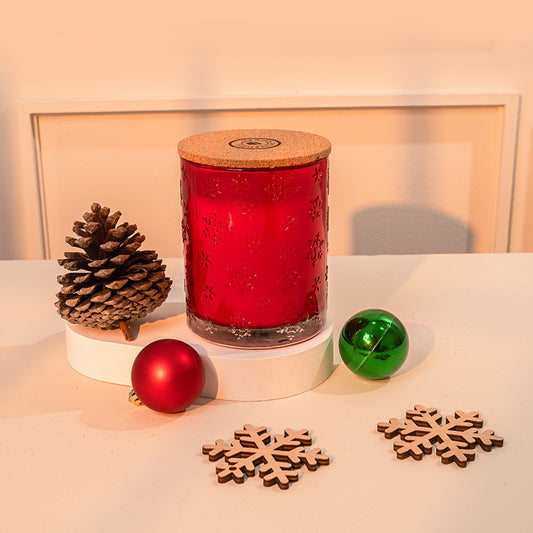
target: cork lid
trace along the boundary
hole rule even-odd
[[[195,163],[212,166],[231,168],[265,168],[286,167],[307,164],[327,157],[331,150],[331,143],[325,138],[315,134],[297,131],[273,129],[235,129],[209,132],[191,136],[180,141],[178,145],[178,153],[181,158]]]

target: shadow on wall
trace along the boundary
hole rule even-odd
[[[417,206],[381,206],[358,211],[352,218],[351,253],[355,255],[404,254],[466,253],[474,249],[474,236],[472,230],[456,219],[440,212],[428,208]]]

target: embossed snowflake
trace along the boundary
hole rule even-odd
[[[245,192],[248,190],[249,186],[249,181],[247,177],[243,175],[239,174],[232,176],[231,181],[232,186],[234,190],[238,193]]]
[[[205,177],[205,185],[207,192],[207,196],[212,200],[216,200],[222,193],[219,176],[207,175]]]
[[[466,467],[469,461],[475,460],[475,447],[479,444],[484,451],[491,451],[493,447],[502,447],[504,438],[495,435],[493,430],[478,431],[484,424],[478,413],[474,411],[466,413],[462,411],[456,411],[454,415],[447,416],[445,423],[441,423],[443,418],[435,407],[425,408],[420,405],[415,405],[414,409],[406,411],[406,422],[393,418],[386,422],[378,423],[377,430],[384,433],[386,438],[391,439],[399,435],[400,439],[395,441],[393,447],[399,459],[405,459],[409,456],[416,460],[421,460],[425,454],[431,454],[433,446],[436,442],[436,452],[444,465],[454,462],[461,467]]]
[[[283,325],[275,331],[280,335],[285,335],[288,340],[292,341],[296,336],[304,331],[304,328],[298,324],[293,325]]]
[[[247,253],[252,255],[261,253],[266,250],[265,243],[265,237],[261,235],[253,234],[245,235],[242,239],[242,249],[246,251]]]
[[[189,243],[190,239],[190,232],[191,234],[190,226],[188,221],[188,217],[184,215],[182,218],[181,228],[182,230],[182,239],[184,244],[186,245]]]
[[[251,330],[247,328],[243,327],[232,326],[227,330],[237,339],[242,339],[247,337],[251,337]]]
[[[318,166],[314,169],[313,173],[314,183],[318,183],[321,181],[322,177],[322,170],[320,166]]]
[[[239,327],[247,328],[251,327],[252,323],[252,322],[249,317],[248,318],[245,314],[237,313],[233,313],[230,317],[230,324]]]
[[[294,246],[286,245],[280,248],[280,258],[282,261],[286,261],[293,258],[295,254],[295,250]]]
[[[324,247],[325,241],[318,232],[314,239],[308,241],[309,248],[306,256],[312,263],[313,267],[322,259],[324,252]]]
[[[292,230],[296,228],[298,224],[296,217],[292,216],[287,216],[283,225],[283,229],[287,232]]]
[[[270,177],[268,182],[265,187],[265,191],[270,198],[275,201],[293,196],[301,187],[295,178],[294,173],[285,171],[287,172],[274,172]]]
[[[284,271],[278,280],[278,284],[282,289],[287,290],[291,289],[299,283],[302,277],[295,268],[291,268],[293,269],[288,269]]]
[[[206,284],[204,288],[204,298],[213,301],[213,299],[216,295],[216,294],[213,287]]]
[[[233,267],[227,267],[226,271],[227,277],[227,283],[234,291],[240,295],[246,294],[251,291],[255,290],[255,285],[258,275],[257,273],[248,271],[246,264],[243,263]]]
[[[206,268],[212,263],[211,258],[210,260],[209,254],[202,250],[199,255],[199,261],[200,265]]]
[[[211,217],[202,217],[202,221],[204,222],[203,233],[206,238],[211,240],[213,246],[216,246],[223,237],[225,233],[225,225],[221,218],[214,212]]]
[[[205,320],[203,324],[204,330],[204,331],[210,335],[213,335],[215,332],[215,327],[212,321],[210,320]]]
[[[232,480],[239,484],[243,484],[246,478],[254,476],[259,465],[259,475],[263,480],[263,484],[268,487],[277,484],[280,488],[285,490],[289,488],[291,482],[299,481],[298,469],[305,465],[309,471],[316,471],[319,465],[328,465],[330,460],[319,448],[305,449],[313,443],[308,429],[285,429],[284,435],[276,434],[272,442],[270,433],[265,426],[254,427],[250,424],[245,424],[242,430],[235,431],[233,440],[228,444],[222,439],[215,440],[215,444],[207,444],[202,447],[202,453],[208,456],[210,461],[214,462],[224,458],[224,462],[219,463],[216,468],[219,483],[225,483]]]
[[[301,310],[300,307],[291,302],[286,302],[282,305],[280,317],[280,322],[283,324],[291,324],[299,321],[300,319]]]
[[[256,302],[256,306],[259,311],[263,313],[270,313],[274,310],[274,306],[271,299],[270,298],[260,297]]]
[[[323,205],[322,200],[318,197],[320,196],[316,196],[315,198],[311,200],[309,206],[308,213],[313,221],[320,217],[321,215]]]

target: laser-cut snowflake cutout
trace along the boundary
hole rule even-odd
[[[224,462],[219,463],[216,468],[219,483],[225,483],[233,479],[238,484],[244,483],[246,477],[255,476],[257,466],[259,466],[259,475],[263,480],[264,487],[276,484],[284,490],[289,488],[291,482],[296,482],[299,478],[297,470],[304,465],[311,471],[317,470],[318,465],[329,465],[329,457],[323,454],[319,448],[305,449],[312,444],[312,439],[307,429],[294,430],[285,428],[284,435],[276,434],[272,443],[270,433],[265,426],[254,427],[250,424],[245,424],[242,430],[238,430],[234,432],[235,439],[226,444],[223,439],[217,439],[214,445],[209,444],[202,447],[202,453],[209,456],[209,461],[217,461],[224,457]]]
[[[475,459],[475,446],[479,444],[484,451],[491,451],[493,447],[502,447],[504,438],[495,435],[494,431],[486,429],[481,432],[477,428],[482,428],[483,422],[478,413],[474,411],[466,413],[462,411],[456,411],[454,415],[447,416],[446,422],[441,424],[442,418],[435,407],[425,408],[420,405],[415,405],[414,409],[406,411],[406,422],[393,418],[387,423],[378,423],[377,429],[390,439],[399,435],[400,439],[395,441],[393,447],[399,459],[404,459],[410,456],[417,460],[421,460],[425,454],[432,454],[433,444],[437,443],[436,452],[444,465],[454,462],[461,467],[466,467],[468,462]]]

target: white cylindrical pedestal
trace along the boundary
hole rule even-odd
[[[120,330],[105,331],[66,323],[67,354],[69,362],[74,369],[87,376],[98,380],[131,386],[131,367],[141,348],[154,341],[165,338],[174,338],[186,342],[196,349],[202,358],[206,372],[206,382],[201,396],[221,399],[243,401],[256,401],[280,398],[302,393],[315,387],[327,379],[333,370],[333,351],[332,326],[329,320],[323,331],[310,340],[290,346],[271,349],[247,350],[225,347],[210,343],[191,332],[186,323],[183,303],[167,303],[143,320],[134,341],[125,341]]]

